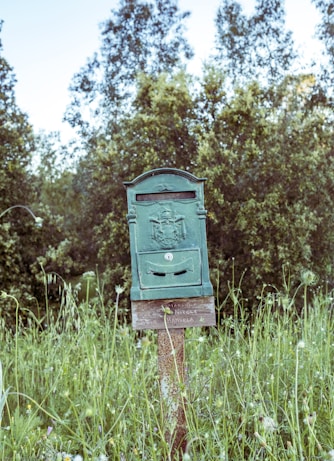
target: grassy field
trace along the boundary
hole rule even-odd
[[[29,326],[22,326],[19,320],[20,307],[15,299],[3,293],[2,297],[14,305],[16,313],[16,326],[13,332],[0,325],[0,460],[47,460],[51,461],[72,460],[169,460],[169,448],[164,439],[165,422],[161,404],[157,363],[157,335],[156,331],[134,332],[129,325],[121,324],[118,307],[122,290],[117,288],[113,308],[106,311],[98,297],[78,303],[67,293],[67,302],[62,304],[56,316],[49,308],[47,327],[40,328],[46,322],[28,314]],[[270,294],[261,298],[255,313],[249,319],[244,312],[242,302],[233,291],[234,314],[225,316],[223,302],[219,310],[219,328],[190,328],[186,330],[186,385],[179,388],[187,400],[188,445],[184,460],[219,460],[223,461],[262,460],[334,460],[334,348],[332,302],[330,294],[320,294],[307,298],[307,282],[299,288],[300,298],[283,294]]]

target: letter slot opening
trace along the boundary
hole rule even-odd
[[[183,271],[175,272],[174,275],[177,276],[182,275],[187,273],[187,270],[181,270]]]
[[[192,199],[196,198],[196,191],[183,191],[179,192],[167,192],[149,193],[145,194],[139,193],[141,194],[136,194],[136,201],[140,202],[145,201],[152,201],[173,200],[188,199]]]

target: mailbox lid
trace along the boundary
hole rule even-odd
[[[170,168],[159,168],[142,174],[130,182],[124,183],[127,189],[129,214],[136,221],[132,231],[135,235],[135,247],[131,250],[137,252],[173,248],[194,248],[203,246],[207,243],[201,241],[201,229],[198,221],[203,217],[204,209],[203,178],[198,178],[188,172]]]
[[[175,177],[180,177],[180,182],[184,182],[184,180],[188,181],[191,183],[201,183],[207,180],[204,178],[199,178],[192,174],[186,171],[181,170],[174,168],[165,167],[163,168],[159,168],[148,171],[141,174],[131,181],[126,181],[123,183],[126,188],[131,188],[135,186],[136,188],[140,187],[139,184],[142,183],[148,184],[149,178],[156,178],[152,181],[156,183],[161,182],[160,175],[166,175],[166,178],[174,177],[173,181],[175,181]]]
[[[197,177],[188,172],[172,168],[159,168],[144,173],[133,180],[129,181],[123,183],[127,190],[129,211],[133,205],[143,202],[148,204],[153,201],[170,200],[195,199],[203,204],[203,184],[206,179]]]
[[[201,285],[202,281],[201,272],[201,256],[200,249],[196,249],[165,251],[143,252],[138,253],[138,268],[140,287],[144,289],[192,286]]]

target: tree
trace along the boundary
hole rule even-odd
[[[31,161],[31,157],[34,147],[34,140],[33,133],[26,114],[22,113],[16,105],[14,88],[16,82],[13,70],[5,59],[2,54],[2,45],[0,40],[0,149],[1,168],[0,173],[0,197],[1,209],[3,210],[15,203],[20,203],[25,202],[31,192],[28,179],[28,170]],[[2,23],[0,21],[0,33]]]
[[[283,270],[288,264],[292,286],[298,286],[301,270],[310,269],[317,273],[321,284],[333,279],[332,258],[334,247],[333,212],[334,163],[332,153],[332,139],[331,114],[326,107],[314,104],[312,97],[316,81],[312,74],[286,78],[281,83],[265,89],[255,82],[244,88],[238,88],[228,99],[225,94],[221,110],[214,117],[200,144],[198,162],[201,174],[208,178],[206,189],[206,200],[208,211],[208,237],[212,269],[219,269],[225,280],[231,280],[231,270],[233,265],[235,281],[243,280],[241,286],[244,296],[252,304],[265,286],[275,286],[279,291],[287,288]],[[205,78],[203,96],[205,100],[213,84],[210,76]],[[223,299],[227,294],[227,283],[221,283]],[[213,92],[217,94],[217,89],[214,85]]]
[[[322,17],[322,20],[317,29],[317,33],[318,37],[324,45],[324,53],[326,57],[326,64],[322,66],[322,75],[327,87],[327,94],[331,99],[331,103],[333,103],[333,94],[332,90],[334,79],[334,2],[330,0],[312,0],[313,2],[319,10]]]
[[[257,0],[254,14],[249,18],[243,14],[241,5],[237,1],[231,0],[222,0],[215,20],[217,29],[216,38],[217,53],[216,60],[221,63],[225,71],[231,78],[233,83],[244,82],[260,79],[262,83],[272,83],[286,74],[296,56],[293,48],[292,33],[285,31],[285,12],[282,0]]]
[[[28,121],[27,115],[20,111],[16,103],[14,90],[16,81],[13,71],[3,55],[2,45],[0,40],[0,159],[1,163],[0,176],[0,289],[17,293],[17,287],[21,287],[21,293],[28,293],[31,287],[30,266],[34,259],[34,246],[39,231],[35,226],[35,221],[24,207],[11,208],[12,206],[21,205],[27,206],[33,204],[34,196],[31,177],[29,170],[32,154],[34,150],[34,138],[32,128]],[[0,32],[2,23],[0,22]]]
[[[67,112],[66,118],[73,127],[77,127],[85,138],[90,135],[92,128],[84,117],[84,106],[90,109],[94,123],[94,128],[100,128],[112,135],[117,130],[118,120],[130,106],[129,101],[133,98],[137,74],[142,73],[157,75],[162,72],[171,72],[181,65],[183,56],[186,60],[192,56],[192,51],[183,36],[183,22],[190,13],[179,13],[175,0],[157,0],[153,2],[136,0],[121,0],[119,10],[112,10],[112,17],[102,24],[102,45],[99,53],[95,55],[79,73],[75,75],[70,89],[73,97],[72,102]]]
[[[40,244],[38,257],[32,268],[38,279],[43,280],[43,272],[56,272],[64,277],[71,276],[84,272],[84,265],[87,261],[84,256],[78,254],[79,241],[77,224],[80,219],[81,196],[76,189],[74,183],[75,173],[69,168],[64,167],[64,160],[67,156],[66,147],[59,144],[59,133],[50,133],[49,135],[41,134],[36,138],[36,157],[39,156],[39,162],[35,169],[34,182],[35,193],[38,198],[37,206],[43,214],[44,221],[43,225],[44,233],[47,238]]]

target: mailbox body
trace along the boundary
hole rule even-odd
[[[206,236],[206,211],[204,207],[204,180],[184,171],[171,168],[159,168],[145,173],[139,176],[132,181],[124,183],[127,190],[128,210],[127,218],[129,223],[132,275],[131,300],[148,300],[211,296],[213,291],[209,276],[208,258]]]

